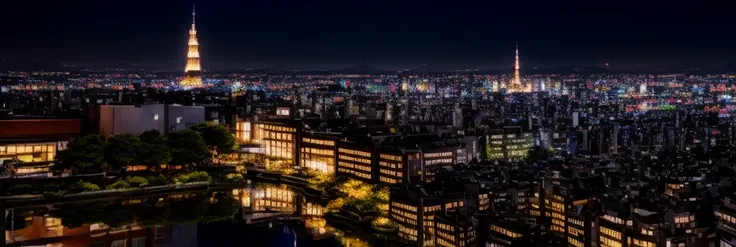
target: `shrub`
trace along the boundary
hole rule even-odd
[[[344,199],[340,197],[330,201],[329,202],[326,207],[328,211],[336,211],[338,210],[345,205],[345,201]]]
[[[11,187],[13,189],[30,189],[34,187],[30,184],[16,184]]]
[[[152,186],[161,185],[165,185],[168,183],[168,179],[162,174],[157,175],[159,176],[149,176],[148,179],[148,184]]]
[[[79,181],[76,185],[77,189],[82,190],[80,191],[88,192],[99,191],[100,189],[100,187],[96,184],[91,183],[89,182]]]
[[[348,200],[347,204],[353,206],[362,212],[376,211],[377,207],[377,205],[375,201],[370,199],[366,199],[362,200],[352,199],[354,200]]]
[[[189,174],[189,179],[191,182],[206,181],[211,181],[211,178],[208,173],[201,171],[197,172],[193,172]]]
[[[42,198],[44,199],[51,200],[56,200],[61,198],[68,192],[61,190],[63,191],[47,191],[42,194]]]
[[[127,176],[126,181],[130,186],[134,187],[138,187],[147,186],[149,183],[149,181],[143,177],[139,176],[136,176],[132,177],[128,177]]]
[[[206,172],[202,171],[197,171],[186,174],[183,174],[178,176],[174,178],[174,181],[178,184],[196,182],[202,182],[206,181],[207,182],[211,181],[211,177]]]
[[[242,174],[234,173],[226,175],[226,179],[231,182],[238,183],[243,183],[246,181]]]
[[[377,227],[390,228],[397,227],[396,223],[385,217],[378,217],[372,221],[371,224],[373,227]]]
[[[320,172],[318,173],[312,172],[311,174],[310,172],[311,177],[309,179],[310,184],[314,186],[315,189],[319,190],[324,192],[324,191],[337,185],[338,183],[336,176],[333,174],[328,174]]]
[[[110,190],[123,189],[128,189],[132,188],[131,185],[127,182],[123,180],[120,180],[116,182],[107,186],[106,189]]]

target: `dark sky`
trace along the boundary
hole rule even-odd
[[[528,66],[555,66],[571,64],[600,66],[608,61],[613,66],[631,66],[645,64],[678,64],[717,63],[736,60],[736,18],[731,11],[736,8],[732,1],[687,1],[638,1],[643,3],[622,4],[614,0],[565,1],[546,0],[530,1],[505,0],[467,1],[406,1],[348,0],[336,1],[220,0],[178,1],[152,0],[144,1],[12,0],[3,2],[0,12],[0,57],[12,61],[20,59],[86,64],[93,63],[168,63],[184,61],[188,25],[191,20],[191,4],[197,3],[197,21],[203,61],[206,65],[234,67],[275,66],[297,68],[327,67],[366,62],[385,68],[415,67],[422,64],[462,67],[511,67],[515,40],[519,42],[523,62]]]

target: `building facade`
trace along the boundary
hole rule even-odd
[[[65,149],[69,140],[82,134],[82,121],[79,119],[14,119],[12,120],[0,120],[0,164],[12,160],[17,160],[22,162],[20,164],[16,164],[14,168],[16,175],[20,175],[41,174],[49,172],[49,168],[53,163],[57,152]]]
[[[379,156],[379,162],[378,166],[379,172],[379,182],[385,184],[392,185],[399,184],[405,181],[405,162],[406,160],[402,152],[392,152],[387,150],[381,152]]]
[[[374,150],[372,146],[360,145],[359,144],[342,141],[338,143],[337,173],[339,174],[365,181],[372,182],[376,179],[376,176],[374,166]]]
[[[300,159],[300,166],[312,170],[328,174],[334,174],[336,171],[336,141],[334,138],[319,136],[301,136]]]
[[[150,105],[103,105],[99,107],[99,134],[105,137],[112,135],[123,134],[130,134],[137,135],[149,130],[155,129],[162,133],[172,132],[182,130],[205,121],[205,108],[198,106],[190,106],[159,104],[152,104]]]

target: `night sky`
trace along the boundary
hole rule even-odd
[[[518,40],[524,65],[545,67],[567,65],[603,66],[608,61],[613,68],[656,64],[662,66],[716,64],[736,60],[736,16],[728,12],[736,8],[734,3],[713,4],[709,1],[691,1],[687,4],[676,1],[623,4],[612,0],[570,1],[541,0],[537,1],[376,1],[372,0],[314,1],[225,1],[221,0],[193,1],[137,1],[26,1],[4,1],[1,8],[0,58],[10,61],[33,60],[79,64],[102,63],[183,63],[186,50],[187,30],[191,21],[191,4],[197,4],[197,22],[203,63],[208,66],[240,68],[270,66],[299,69],[330,68],[365,62],[384,68],[406,68],[429,64],[451,68],[507,68],[512,65],[514,42]]]

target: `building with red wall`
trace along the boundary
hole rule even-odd
[[[18,119],[0,120],[0,162],[13,159],[17,159],[23,162],[15,168],[17,174],[42,174],[48,172],[56,154],[59,150],[63,150],[70,139],[82,133],[82,123],[81,119],[60,119],[41,118],[37,119]]]

